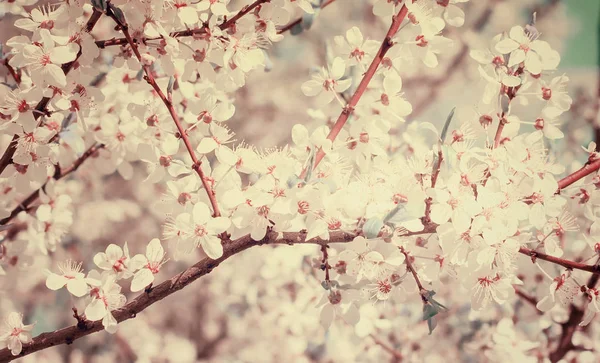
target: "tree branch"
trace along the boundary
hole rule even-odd
[[[220,24],[218,29],[225,30],[235,25],[236,22],[242,17],[263,3],[270,2],[270,0],[256,0],[255,2],[241,9],[236,15]],[[172,32],[168,35],[173,38],[186,37],[202,34],[206,34],[208,29],[205,25],[200,27],[181,31]],[[96,45],[100,48],[103,49],[109,46],[113,46],[130,44],[126,37],[116,38],[96,41]],[[142,44],[148,41],[159,40],[163,39],[163,37],[145,37],[140,39]],[[138,41],[134,39],[134,43],[138,45]]]
[[[540,252],[524,247],[520,247],[519,253],[529,256],[535,262],[536,259],[540,259],[557,264],[566,268],[571,269],[576,269],[589,272],[595,275],[600,275],[600,267],[596,265],[589,265],[582,263],[564,259],[548,255],[544,253]]]
[[[109,8],[106,14],[112,18],[121,29],[132,49],[136,57],[142,66],[145,75],[145,79],[152,87],[163,102],[168,110],[178,130],[179,136],[183,141],[186,148],[193,162],[192,168],[198,175],[210,201],[213,211],[213,217],[221,216],[218,204],[216,199],[216,195],[203,171],[201,167],[202,161],[197,157],[186,131],[182,125],[174,105],[164,93],[156,82],[149,65],[144,62],[137,46],[130,35],[128,29],[127,24],[123,24],[114,14]],[[264,0],[258,0],[255,4],[266,1]]]
[[[189,268],[158,285],[154,287],[148,292],[143,292],[123,307],[112,312],[114,317],[119,323],[134,317],[149,306],[182,289],[201,277],[208,274],[228,258],[249,248],[256,246],[278,244],[294,245],[299,244],[306,244],[327,245],[333,243],[350,243],[357,235],[353,233],[341,232],[330,233],[330,240],[316,238],[306,241],[307,232],[278,233],[270,230],[261,241],[255,241],[248,235],[238,239],[224,243],[223,256],[216,260],[205,258]],[[0,362],[7,362],[53,346],[71,343],[80,338],[104,329],[101,321],[87,321],[52,332],[43,333],[36,337],[29,343],[23,344],[23,350],[19,355],[13,356],[8,348],[0,350]]]
[[[99,150],[105,146],[102,144],[94,144],[80,157],[70,166],[62,170],[59,170],[53,177],[56,181],[74,172],[90,157],[96,154],[98,150]],[[39,193],[41,189],[45,188],[46,184],[44,184],[41,188],[35,191],[31,194],[13,210],[9,216],[1,220],[0,221],[0,225],[5,225],[13,219],[20,213],[24,211],[28,210],[29,206],[39,197]]]
[[[590,162],[589,160],[582,168],[576,171],[562,179],[558,183],[559,191],[581,179],[594,172],[599,170],[600,166],[600,159]]]

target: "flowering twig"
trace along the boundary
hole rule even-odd
[[[393,17],[392,23],[377,53],[347,105],[343,109],[328,135],[327,138],[333,142],[342,129],[360,99],[366,90],[370,82],[384,58],[386,54],[393,44],[392,39],[399,29],[401,24],[408,13],[407,5],[403,5],[398,14]],[[315,169],[326,154],[321,147],[316,154],[313,169]],[[308,170],[304,169],[301,174],[301,179],[305,177]]]
[[[53,177],[56,181],[74,172],[89,158],[97,153],[97,151],[105,146],[102,144],[94,144],[86,151],[72,164],[68,167],[64,169],[57,169],[57,173]],[[44,188],[46,184],[44,184],[41,188],[35,191],[19,204],[16,208],[12,210],[10,215],[4,219],[0,220],[0,225],[5,225],[18,215],[20,213],[27,210],[32,203],[36,201],[39,196],[40,189]]]
[[[206,192],[213,209],[213,216],[217,217],[221,216],[218,204],[216,199],[216,195],[201,167],[202,162],[197,156],[186,132],[181,122],[174,105],[163,92],[157,83],[153,75],[149,65],[144,62],[137,46],[130,35],[127,24],[120,20],[109,7],[106,14],[113,19],[121,29],[124,35],[141,65],[145,74],[145,79],[152,87],[163,102],[168,110],[170,115],[178,130],[178,136],[182,139],[187,150],[193,162],[192,169],[196,171]]]
[[[524,247],[520,247],[519,252],[526,255],[531,257],[534,262],[536,259],[540,259],[557,264],[569,269],[576,269],[589,272],[596,275],[600,275],[600,268],[596,265],[590,265],[582,263],[564,259],[552,256]]]
[[[281,244],[289,245],[302,244],[313,244],[324,246],[334,243],[347,243],[353,241],[357,234],[339,231],[331,232],[329,239],[314,238],[306,241],[307,231],[278,233],[274,231],[268,231],[265,237],[259,241],[255,241],[248,235],[231,241],[223,246],[223,256],[215,260],[209,258],[205,258],[189,268],[156,286],[149,292],[144,292],[135,298],[123,307],[112,312],[117,322],[121,322],[133,318],[149,306],[178,291],[210,272],[228,258],[247,249],[255,246]],[[69,344],[78,339],[104,329],[101,321],[87,321],[85,327],[75,325],[52,332],[43,333],[35,338],[29,343],[24,344],[22,352],[17,356],[13,356],[8,348],[0,350],[0,361],[7,362],[56,345]],[[522,248],[522,253],[552,262],[560,260],[562,265],[566,267],[580,269],[596,274],[600,273],[593,267],[549,256]],[[407,268],[412,272],[423,300],[426,291],[419,279],[407,253],[402,251],[405,255],[407,263]],[[422,233],[430,233],[426,227],[427,232]]]
[[[404,254],[405,258],[405,262],[408,270],[411,272],[419,290],[419,293],[424,304],[428,302],[427,293],[427,289],[425,289],[420,280],[418,276],[417,272],[412,263],[412,256],[410,256],[408,252],[402,247],[401,246],[400,251]]]
[[[257,0],[250,5],[246,6],[230,19],[225,21],[219,25],[219,29],[225,30],[235,25],[236,22],[242,17],[247,14],[255,8],[263,3],[269,2],[271,0]],[[186,37],[202,34],[206,34],[208,32],[208,28],[204,25],[201,27],[179,31],[172,32],[168,35],[173,38]],[[111,46],[130,44],[126,37],[121,38],[116,38],[96,41],[96,45],[100,48]],[[154,40],[159,40],[164,39],[161,37],[145,37],[140,40],[143,43]],[[137,44],[138,43],[134,38],[133,42]]]
[[[223,256],[216,260],[205,258],[189,268],[156,286],[149,292],[143,292],[123,307],[112,312],[115,319],[119,323],[132,318],[151,305],[189,285],[196,280],[210,272],[228,258],[251,247],[270,244],[284,244],[288,245],[301,244],[315,244],[323,246],[332,243],[347,243],[352,241],[356,235],[351,233],[343,232],[330,232],[330,239],[326,240],[320,238],[316,238],[306,241],[307,232],[279,233],[270,230],[261,241],[255,241],[248,235],[224,244]],[[19,355],[13,356],[10,350],[6,348],[0,350],[0,362],[7,362],[56,345],[69,344],[78,339],[104,329],[101,319],[97,321],[86,321],[85,326],[74,325],[56,331],[43,333],[33,339],[32,342],[23,344],[23,349]]]
[[[233,26],[237,21],[238,20],[250,12],[257,7],[264,3],[270,2],[272,0],[255,0],[252,4],[248,5],[243,8],[234,16],[220,25],[219,27],[223,30]]]
[[[0,174],[4,171],[7,166],[12,163],[12,158],[16,150],[17,141],[19,136],[15,134],[8,147],[0,159]],[[52,97],[44,97],[36,106],[33,112],[33,116],[35,120],[39,119],[41,116],[46,114],[45,110]],[[85,25],[85,31],[89,33],[94,27],[102,15],[102,12],[95,9]],[[61,68],[65,75],[69,73],[81,55],[81,51],[79,51],[74,61],[62,65]]]
[[[431,179],[431,189],[435,188],[441,169],[441,165],[443,161],[443,152],[440,144],[437,157],[437,162],[433,162],[433,167]],[[433,199],[429,196],[425,201],[426,206],[425,210],[425,214],[422,222],[426,225],[432,222],[430,216]]]

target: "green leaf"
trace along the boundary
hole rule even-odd
[[[365,235],[366,239],[376,238],[384,224],[382,220],[378,218],[369,218],[371,219],[367,220],[363,226],[363,232]]]
[[[124,14],[122,10],[110,3],[108,5],[110,9],[110,10],[114,15],[115,20],[117,21],[120,26],[127,27],[127,23],[125,19]]]
[[[443,128],[442,131],[440,138],[442,143],[444,143],[449,127],[454,115],[456,107],[454,107],[451,111],[447,118]]]
[[[394,208],[385,216],[383,220],[384,224],[388,224],[389,223],[393,224],[402,222],[406,220],[407,220],[406,215],[406,209],[403,205],[399,204]]]
[[[304,27],[303,29],[301,22],[299,23],[294,25],[290,30],[291,35],[295,36],[300,34],[304,31]]]
[[[105,12],[107,8],[107,4],[105,0],[91,0],[91,5],[92,3],[93,8],[104,13]]]

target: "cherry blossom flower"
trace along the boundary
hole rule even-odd
[[[41,29],[39,32],[41,38],[38,45],[24,45],[23,52],[16,55],[10,60],[10,64],[15,67],[27,67],[31,73],[31,78],[36,84],[45,85],[49,85],[57,87],[64,87],[67,83],[65,74],[59,65],[61,65],[75,60],[79,47],[78,45],[71,43],[67,45],[62,45],[56,46],[55,42],[47,29]]]
[[[336,36],[334,40],[338,52],[342,59],[346,59],[347,65],[350,66],[363,63],[370,59],[377,51],[379,47],[378,41],[368,40],[365,41],[361,32],[357,27],[353,27],[346,32],[346,37]]]
[[[499,304],[502,304],[509,300],[514,294],[514,289],[512,285],[513,278],[498,271],[493,270],[491,267],[484,267],[477,271],[472,271],[469,276],[468,280],[465,281],[465,286],[471,289],[471,306],[473,310],[480,310],[485,308],[493,301]]]
[[[52,290],[57,290],[62,288],[66,285],[69,292],[77,297],[81,297],[88,293],[88,285],[86,281],[84,273],[82,271],[82,263],[77,263],[71,260],[68,260],[63,263],[59,263],[58,267],[61,273],[60,275],[47,271],[48,276],[46,280],[46,286]]]
[[[359,311],[353,302],[356,298],[358,293],[356,290],[351,290],[329,289],[319,303],[318,306],[322,306],[320,316],[320,322],[324,329],[328,329],[336,317],[341,317],[347,324],[354,325],[360,320]]]
[[[536,306],[540,311],[548,311],[554,307],[557,302],[563,306],[567,306],[580,292],[579,285],[574,280],[568,271],[553,279],[551,284],[547,287],[547,293],[541,296]]]
[[[116,276],[106,272],[102,276],[97,273],[93,273],[88,274],[88,278],[94,279],[98,281],[97,286],[92,288],[89,295],[92,299],[85,309],[85,315],[87,319],[94,321],[101,320],[106,331],[113,334],[117,331],[117,322],[111,311],[122,307],[126,302],[126,297],[121,292],[121,288],[116,282]]]
[[[166,254],[158,238],[153,238],[146,247],[146,254],[144,255],[139,254],[131,258],[131,270],[137,270],[134,275],[131,284],[131,292],[137,292],[142,290],[147,286],[153,283],[154,277],[160,270],[163,264],[167,262],[165,258]]]
[[[0,346],[8,348],[13,356],[17,356],[21,353],[23,344],[30,343],[32,340],[31,332],[35,324],[24,325],[22,321],[23,317],[22,314],[15,312],[11,312],[5,320],[4,325],[0,331],[1,332],[0,339]]]
[[[233,136],[228,128],[215,124],[211,124],[209,127],[210,136],[205,137],[201,139],[196,149],[200,154],[207,154],[214,150],[215,151],[215,155],[220,162],[227,165],[233,165],[237,163],[238,159],[234,152],[225,144],[231,142],[232,142],[231,137]]]
[[[496,44],[496,49],[503,54],[510,54],[508,68],[523,62],[526,69],[533,74],[540,74],[544,68],[544,63],[545,59],[556,58],[555,52],[551,50],[547,43],[537,39],[537,35],[530,32],[526,32],[524,28],[520,26],[514,26],[510,31],[509,36],[502,40]]]
[[[106,271],[110,271],[115,274],[119,278],[130,278],[134,270],[130,265],[131,261],[127,244],[126,242],[122,248],[117,245],[111,244],[107,247],[105,252],[100,252],[95,255],[93,259],[95,264],[101,269]]]
[[[330,103],[338,94],[343,92],[349,88],[351,84],[351,79],[341,79],[344,77],[346,66],[342,58],[337,57],[332,62],[329,69],[323,68],[316,74],[312,77],[313,79],[302,84],[302,92],[308,97],[319,96],[317,100],[320,107]]]
[[[191,252],[193,248],[201,246],[205,253],[212,259],[219,259],[223,254],[223,249],[220,238],[217,235],[228,229],[231,223],[230,219],[223,217],[211,218],[211,212],[206,204],[199,202],[194,205],[192,214],[186,213],[179,214],[175,219],[166,226],[165,231],[165,237],[169,239],[173,238],[177,239],[177,249],[180,254],[186,254]]]

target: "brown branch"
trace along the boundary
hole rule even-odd
[[[16,150],[17,141],[19,136],[15,134],[8,147],[0,159],[0,175],[4,171],[7,166],[12,163],[12,158]],[[46,108],[52,97],[44,97],[36,106],[33,112],[35,120],[39,119],[42,115],[46,114]],[[88,33],[92,30],[99,20],[103,13],[95,9],[84,27]],[[77,55],[75,60],[69,63],[64,64],[60,67],[66,76],[73,68],[81,54],[81,49]]]
[[[444,159],[443,156],[443,152],[440,144],[439,146],[437,162],[433,162],[433,167],[431,179],[431,188],[435,188],[441,169],[441,165]],[[431,223],[431,217],[430,219],[431,210],[433,199],[429,196],[425,201],[426,206],[425,210],[425,214],[422,220],[423,224],[427,225]]]
[[[58,171],[53,177],[53,179],[58,180],[74,172],[90,157],[96,154],[98,150],[104,147],[101,143],[100,145],[96,144],[91,147],[70,166],[64,169]],[[40,190],[45,189],[46,183],[41,188],[35,191],[19,204],[16,208],[12,210],[11,214],[7,217],[1,220],[0,221],[0,225],[5,225],[13,219],[20,213],[24,211],[27,211],[30,205],[38,199]]]
[[[230,19],[221,24],[219,27],[223,30],[233,26],[237,21],[238,20],[250,12],[257,7],[264,3],[272,1],[270,0],[256,0],[250,5],[246,6],[240,10],[237,14]]]
[[[589,265],[582,263],[564,259],[548,255],[544,253],[540,252],[524,247],[520,247],[519,253],[529,256],[535,262],[536,259],[540,259],[557,264],[566,268],[571,269],[576,269],[589,272],[595,275],[600,275],[600,268],[596,265]]]
[[[419,278],[416,270],[413,265],[413,257],[402,247],[400,247],[400,251],[405,255],[405,261],[407,268],[411,273],[416,283],[423,303],[426,304],[428,300],[427,296],[428,290],[424,288]]]
[[[182,289],[201,277],[208,274],[228,258],[249,248],[256,246],[276,244],[285,244],[289,245],[300,244],[307,244],[326,245],[332,243],[347,243],[354,240],[356,234],[344,232],[336,232],[330,233],[330,239],[326,240],[317,237],[306,242],[306,232],[281,233],[269,231],[261,241],[255,241],[248,235],[233,241],[225,241],[223,248],[223,256],[216,260],[205,258],[189,268],[158,285],[148,292],[143,292],[123,307],[112,312],[112,313],[118,323],[131,319],[151,305]],[[104,329],[101,321],[86,321],[85,323],[68,327],[52,332],[43,333],[36,337],[29,343],[23,344],[23,350],[19,355],[13,356],[8,348],[0,350],[0,362],[7,362],[53,346],[71,343],[80,338]]]
[[[351,114],[364,93],[389,49],[393,46],[392,39],[399,29],[401,24],[408,13],[407,5],[403,5],[398,14],[393,17],[392,23],[377,53],[347,105],[343,109],[328,135],[327,138],[333,142],[342,129]],[[325,155],[325,153],[321,147],[316,154],[313,169],[316,169],[318,165]],[[302,179],[306,176],[307,169],[304,169],[299,177]]]
[[[263,3],[270,2],[270,0],[256,0],[255,2],[241,9],[235,16],[219,25],[219,29],[225,30],[235,25],[238,20],[245,15]],[[173,38],[186,37],[208,33],[208,29],[204,24],[202,27],[172,32],[168,36]],[[109,46],[113,46],[130,44],[126,37],[116,38],[95,41],[97,46],[102,49]],[[144,37],[140,39],[142,44],[148,42],[146,41],[163,40],[162,36],[158,37]],[[138,45],[138,40],[133,39],[134,43]]]
[[[198,175],[210,201],[213,211],[213,217],[221,216],[218,204],[216,199],[216,195],[201,167],[202,161],[197,157],[188,135],[181,122],[174,105],[164,93],[156,82],[149,65],[144,63],[136,43],[133,40],[129,33],[127,24],[123,24],[114,14],[109,8],[107,12],[107,16],[111,17],[120,28],[132,49],[136,57],[142,66],[145,75],[145,79],[152,87],[159,97],[163,102],[168,110],[170,115],[178,130],[178,136],[182,139],[187,150],[193,162],[192,168]],[[265,2],[265,0],[259,0],[254,4]],[[233,17],[237,20],[240,17]]]

